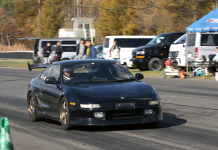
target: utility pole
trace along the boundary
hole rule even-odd
[[[38,0],[38,8],[39,22],[39,38],[41,38],[41,7],[40,0]]]
[[[79,0],[77,0],[77,17],[79,17]]]
[[[82,8],[82,0],[80,0],[79,9],[79,17],[83,17]]]

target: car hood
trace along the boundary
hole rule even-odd
[[[145,50],[153,50],[158,48],[159,47],[161,46],[141,46],[143,47],[139,47],[135,49],[134,50],[133,52]]]
[[[66,94],[74,100],[75,96],[79,103],[102,103],[113,102],[134,101],[154,100],[158,99],[158,95],[156,91],[149,85],[143,82],[135,81],[131,81],[133,82],[118,82],[106,83],[86,84],[82,84],[75,86],[66,86]]]

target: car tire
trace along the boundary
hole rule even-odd
[[[39,117],[37,117],[37,112],[35,108],[35,99],[33,94],[31,93],[29,93],[28,98],[28,113],[31,121],[34,122],[39,120]]]
[[[71,128],[70,121],[70,115],[69,110],[68,103],[65,97],[63,97],[60,102],[59,115],[60,120],[62,128],[65,130],[69,130]]]
[[[151,58],[148,63],[148,69],[152,71],[160,71],[163,67],[163,63],[161,59],[156,57],[152,58]]]

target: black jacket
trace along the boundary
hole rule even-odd
[[[62,57],[61,56],[63,52],[63,48],[61,46],[57,46],[55,50],[55,54],[56,53],[58,57]]]
[[[81,43],[77,44],[76,49],[76,54],[78,55],[79,54],[80,44]]]
[[[49,57],[49,56],[51,52],[51,45],[50,47],[46,46],[43,48],[43,57]],[[50,53],[47,52],[48,50],[49,52]]]

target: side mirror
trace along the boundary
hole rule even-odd
[[[186,47],[186,43],[183,43],[183,47]]]
[[[144,79],[144,78],[143,74],[139,73],[136,73],[135,76],[136,80],[140,80]]]
[[[55,78],[53,77],[49,77],[45,79],[45,83],[48,84],[57,84],[57,82]]]

